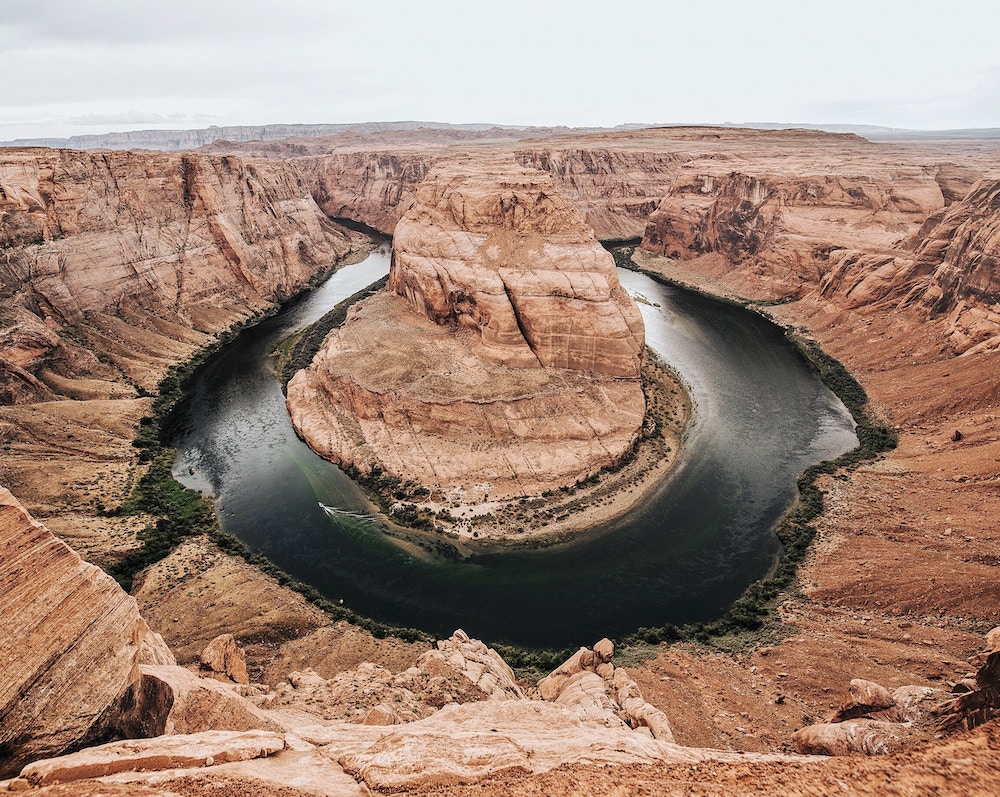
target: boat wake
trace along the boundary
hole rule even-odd
[[[336,507],[326,505],[321,502],[317,503],[327,516],[335,520],[342,520],[351,519],[367,523],[376,523],[377,519],[370,515],[363,513],[350,511]]]

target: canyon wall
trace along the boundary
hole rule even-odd
[[[641,244],[645,250],[683,261],[714,254],[721,262],[720,268],[742,276],[741,287],[769,299],[799,296],[818,285],[830,267],[831,253],[846,250],[880,254],[895,250],[931,216],[945,208],[945,196],[933,175],[923,168],[878,168],[859,173],[826,173],[806,174],[788,169],[776,172],[765,166],[750,171],[694,174],[675,185],[650,216]]]
[[[548,174],[523,169],[509,160],[460,159],[440,164],[422,183],[414,203],[396,228],[388,293],[363,302],[328,339],[311,366],[288,383],[288,405],[297,430],[319,454],[367,473],[379,470],[412,480],[441,494],[469,493],[475,485],[494,499],[536,494],[573,482],[617,461],[636,441],[645,407],[638,375],[645,331],[638,310],[619,284],[612,260],[570,204],[561,198]]]
[[[178,360],[204,339],[292,294],[348,251],[349,238],[320,212],[310,195],[288,169],[275,161],[245,162],[233,157],[31,150],[0,150],[0,372],[0,393],[8,403],[58,395],[64,391],[64,380],[83,376],[111,382],[118,378],[151,390],[169,363]]]
[[[415,196],[417,186],[427,174],[436,158],[436,153],[418,150],[414,152],[399,152],[359,151],[295,159],[290,162],[308,187],[320,208],[331,217],[347,217],[365,224],[386,234],[392,234],[396,224]]]

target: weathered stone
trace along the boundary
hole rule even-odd
[[[900,724],[863,719],[834,723],[816,724],[796,731],[792,738],[799,753],[834,756],[858,754],[871,755],[880,755],[897,751],[902,748],[906,734]]]
[[[201,678],[183,667],[142,665],[142,683],[138,688],[133,714],[122,717],[124,723],[152,716],[160,718],[161,725],[154,729],[144,729],[155,734],[189,734],[212,730],[229,731],[276,730],[277,726],[251,702],[238,694],[233,688],[213,679]]]
[[[889,709],[894,706],[893,697],[886,688],[876,683],[862,679],[851,679],[847,699],[838,711],[831,717],[830,722],[839,722],[865,716],[880,710]]]
[[[538,689],[542,699],[558,703],[590,718],[603,717],[606,724],[622,724],[634,729],[647,728],[655,739],[673,743],[674,737],[666,713],[644,700],[638,685],[624,669],[615,667],[610,660],[613,655],[613,643],[605,639],[597,643],[593,651],[583,648],[538,683]]]
[[[614,654],[614,645],[609,639],[605,638],[595,644],[593,650],[598,663],[603,663],[610,662]]]
[[[178,662],[160,634],[150,630],[143,639],[140,649],[138,663],[142,664],[175,666]]]
[[[565,683],[557,696],[552,702],[572,710],[582,717],[600,721],[619,721],[615,713],[620,707],[612,698],[603,679],[592,671],[584,670],[573,675]]]
[[[384,704],[380,704],[370,709],[360,721],[360,724],[367,725],[392,725],[399,724],[400,720],[396,713],[389,707]]]
[[[213,639],[201,654],[200,660],[202,668],[221,674],[235,682],[243,684],[249,684],[249,677],[247,671],[245,654],[231,634],[224,634]]]
[[[679,762],[696,763],[704,759],[704,752],[658,741],[620,725],[609,727],[602,721],[588,720],[560,706],[534,701],[487,701],[445,707],[428,719],[398,727],[357,752],[338,755],[336,745],[327,749],[328,755],[337,755],[341,765],[373,789],[386,791],[419,786],[426,788],[476,780],[507,771],[543,772],[565,764],[584,762],[595,764]]]
[[[418,668],[427,672],[432,672],[444,665],[461,674],[483,691],[489,699],[525,699],[526,695],[517,682],[514,672],[498,653],[479,640],[470,639],[460,628],[448,640],[439,640],[436,649],[427,652],[421,656],[417,663]]]
[[[539,693],[544,700],[554,701],[570,678],[585,669],[582,663],[583,658],[590,652],[587,648],[582,647],[562,664],[538,682]]]
[[[138,659],[140,645],[148,630],[135,603],[112,578],[87,563],[40,524],[34,521],[10,492],[0,486],[0,647],[0,775],[15,771],[25,760],[57,754],[84,738],[103,713],[139,680]]]
[[[151,739],[121,741],[90,748],[73,754],[34,762],[23,768],[20,776],[34,785],[43,785],[59,782],[63,783],[133,771],[149,771],[215,765],[236,761],[244,761],[268,755],[284,749],[284,738],[279,734],[259,731],[239,733],[220,731],[208,731],[191,735],[163,736]]]

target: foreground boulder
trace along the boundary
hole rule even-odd
[[[0,631],[0,775],[15,771],[23,762],[39,757],[56,755],[84,739],[102,715],[139,681],[138,652],[148,629],[140,615],[135,601],[110,577],[97,568],[82,561],[79,556],[31,517],[6,489],[0,488]]]
[[[827,722],[808,726],[795,732],[793,741],[799,753],[836,756],[860,754],[865,755],[880,755],[898,751],[907,744],[927,738],[932,702],[937,695],[934,689],[915,685],[899,687],[891,692],[880,684],[864,679],[852,679],[842,705],[829,716]]]
[[[111,775],[123,772],[148,771],[208,766],[263,757],[285,749],[284,736],[267,732],[253,732],[239,733],[220,731],[209,731],[198,734],[177,736],[163,736],[152,739],[122,741],[91,748],[64,756],[32,763],[22,770],[20,778],[32,785],[63,783]]]

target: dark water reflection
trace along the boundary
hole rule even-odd
[[[810,464],[844,453],[856,444],[851,417],[772,324],[742,309],[658,284],[641,274],[619,272],[624,286],[640,301],[649,343],[683,375],[695,400],[695,415],[679,465],[643,506],[570,544],[541,550],[480,556],[459,563],[414,558],[382,536],[363,495],[337,468],[315,456],[293,433],[269,355],[281,339],[387,272],[390,253],[382,247],[364,263],[342,269],[323,286],[222,349],[198,374],[175,418],[172,444],[178,448],[177,478],[214,495],[223,527],[293,575],[360,613],[388,622],[447,634],[460,626],[475,637],[532,646],[571,646],[625,633],[641,626],[707,620],[719,616],[750,582],[768,572],[781,548],[770,529],[794,497],[796,477]],[[319,503],[344,510],[326,513]]]

